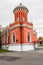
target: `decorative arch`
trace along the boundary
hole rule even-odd
[[[28,32],[29,34],[30,39],[29,42],[33,41],[31,39],[31,35],[30,31],[29,31],[24,28],[24,29],[26,33],[26,40],[28,43]]]

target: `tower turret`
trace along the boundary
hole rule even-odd
[[[23,6],[21,2],[19,6],[18,6],[13,10],[15,22],[19,21],[20,22],[24,22],[22,21],[27,22],[27,16],[28,10],[24,5]]]

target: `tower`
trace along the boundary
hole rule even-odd
[[[23,6],[21,2],[19,6],[18,6],[13,10],[15,22],[19,21],[20,22],[27,22],[27,18],[28,10],[25,6]]]
[[[35,40],[34,39],[36,40],[36,35],[34,36],[34,34],[35,32],[33,32],[33,24],[29,22],[28,22],[28,12],[30,11],[24,5],[22,5],[22,3],[20,3],[21,4],[14,8],[13,13],[14,14],[14,23],[13,24],[10,24],[10,28],[12,28],[13,27],[13,29],[12,31],[14,36],[15,35],[15,37],[13,36],[14,39],[13,40],[15,39],[15,42],[13,42],[13,43],[16,43],[16,44],[28,44]],[[12,35],[12,33],[11,33],[11,35],[10,35],[11,37],[10,38],[12,37],[11,35]],[[12,43],[12,41],[9,42]],[[34,37],[35,37],[35,38]],[[12,39],[11,40],[12,40]]]

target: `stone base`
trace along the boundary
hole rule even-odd
[[[32,44],[21,44],[23,45],[19,44],[12,44],[8,45],[2,45],[2,49],[4,49],[14,51],[25,51],[34,50],[34,45]]]

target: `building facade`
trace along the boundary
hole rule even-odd
[[[23,51],[28,50],[30,49],[31,50],[34,49],[33,42],[33,41],[37,41],[37,35],[35,31],[33,31],[33,23],[28,22],[28,14],[29,10],[23,5],[22,4],[21,2],[20,5],[19,4],[16,8],[15,7],[13,11],[14,17],[14,22],[8,26],[4,28],[3,27],[2,34],[2,48],[5,49],[17,51],[20,51],[23,50],[21,51],[25,50]],[[33,49],[31,49],[31,48],[32,48]]]

